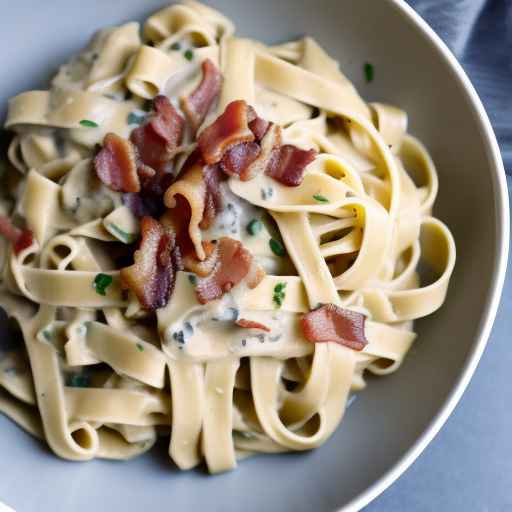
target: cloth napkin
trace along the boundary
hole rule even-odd
[[[512,0],[407,0],[410,5],[425,19],[450,48],[461,63],[471,80],[484,104],[498,139],[507,174],[512,175]]]

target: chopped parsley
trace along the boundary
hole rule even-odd
[[[79,122],[79,123],[81,126],[89,128],[96,128],[100,126],[95,122],[90,120],[84,119]]]
[[[269,244],[270,248],[274,254],[278,256],[283,257],[286,255],[286,251],[282,243],[277,240],[273,238],[269,239]]]
[[[138,114],[134,112],[130,112],[127,118],[127,121],[128,125],[141,125],[145,120],[145,115]]]
[[[287,283],[285,282],[280,282],[274,287],[273,292],[273,303],[279,308],[281,307],[284,301],[286,295],[285,290]]]
[[[374,67],[370,62],[369,64],[368,62],[364,64],[364,72],[366,80],[369,83],[373,81],[374,77]]]
[[[143,352],[144,350],[144,346],[140,343],[136,343],[136,346],[139,352]]]
[[[194,274],[189,274],[188,277],[189,282],[193,285],[195,286],[197,283],[197,276]]]
[[[329,203],[329,199],[328,199],[324,196],[320,194],[314,194],[313,197],[317,202],[324,203]]]
[[[106,289],[111,285],[113,281],[113,277],[102,273],[98,273],[95,278],[93,282],[93,287],[99,295],[106,296]]]
[[[42,332],[42,334],[45,340],[47,341],[51,341],[52,339],[52,334],[50,330],[48,329],[44,329]]]
[[[75,374],[70,376],[67,383],[69,387],[82,387],[80,388],[88,387],[90,383],[90,379],[89,376],[85,375],[79,375]]]
[[[133,243],[139,237],[135,234],[126,232],[114,223],[109,223],[109,228],[117,234],[117,235],[124,243],[129,244]]]
[[[252,219],[247,226],[247,231],[250,235],[254,236],[260,233],[263,228],[263,225],[261,221],[257,219]]]
[[[192,50],[191,49],[187,49],[183,54],[186,60],[190,61],[194,58],[194,54]]]
[[[181,44],[178,42],[174,42],[170,47],[171,50],[175,51],[179,51],[181,48]]]

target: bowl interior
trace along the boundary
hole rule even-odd
[[[475,113],[458,77],[439,52],[391,0],[292,0],[245,2],[218,0],[210,2],[235,20],[239,33],[274,43],[307,33],[312,35],[341,62],[341,66],[367,100],[388,102],[404,108],[409,114],[411,132],[420,137],[431,151],[440,175],[440,192],[435,214],[452,228],[458,248],[458,261],[445,305],[434,316],[417,323],[419,338],[401,369],[390,377],[370,379],[368,387],[351,406],[341,427],[324,447],[310,453],[275,456],[262,456],[243,462],[236,472],[210,477],[199,471],[180,473],[169,462],[164,444],[143,458],[125,463],[104,462],[74,463],[58,460],[44,447],[0,416],[0,498],[20,511],[88,512],[92,509],[137,511],[148,505],[169,506],[176,510],[275,510],[333,510],[349,503],[395,465],[429,426],[459,378],[486,317],[486,309],[494,287],[498,250],[500,216],[491,153],[485,145],[481,122]],[[0,61],[8,72],[0,84],[1,105],[8,97],[26,89],[42,86],[57,66],[84,44],[92,31],[103,26],[133,19],[140,19],[163,5],[161,0],[110,2],[91,0],[82,3],[53,0],[41,10],[37,1],[19,0],[5,7],[0,23],[5,43],[0,48]],[[375,66],[375,81],[365,85],[362,64],[369,61]]]

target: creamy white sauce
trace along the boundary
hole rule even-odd
[[[217,239],[223,236],[227,236],[242,241],[246,238],[247,228],[248,224],[254,219],[260,220],[264,212],[264,210],[251,204],[232,193],[227,183],[223,182],[220,186],[224,203],[224,207],[223,211],[219,212],[214,220],[212,225],[209,229],[204,231],[203,235],[205,239]]]
[[[227,182],[221,184],[221,191],[224,202],[224,210],[218,213],[211,227],[203,232],[203,239],[212,240],[225,236],[241,241],[245,248],[249,250],[256,260],[268,274],[280,274],[284,263],[284,259],[276,256],[269,247],[270,235],[265,224],[262,220],[265,213],[264,209],[255,206],[232,193]],[[254,220],[261,222],[261,230],[254,234],[249,233],[248,226]]]

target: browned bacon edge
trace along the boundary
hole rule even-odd
[[[274,151],[265,170],[266,174],[282,184],[286,186],[293,187],[299,186],[302,182],[305,168],[315,159],[316,151],[312,149],[308,150],[303,150],[293,145],[286,144],[282,146]]]
[[[175,238],[173,233],[166,229],[156,220],[150,217],[144,217],[141,221],[141,241],[138,249],[134,254],[134,265],[121,269],[120,274],[123,284],[134,292],[143,308],[151,310],[164,307],[170,298],[175,284],[176,272],[182,268],[179,250],[175,243]]]
[[[255,137],[248,125],[254,118],[253,110],[248,108],[247,103],[242,100],[237,100],[228,104],[224,112],[211,124],[200,133],[198,140],[198,146],[204,160],[207,164],[212,165],[220,162],[225,152],[233,146],[240,143],[253,141]]]
[[[285,186],[299,186],[302,182],[306,166],[312,162],[316,155],[316,150],[303,150],[293,145],[281,145],[281,127],[258,117],[254,109],[241,99],[228,104],[224,112],[211,124],[202,131],[198,139],[198,147],[206,163],[212,165],[220,162],[222,170],[230,176],[236,176],[244,182],[263,172]]]
[[[130,137],[131,141],[137,149],[140,161],[144,165],[153,169],[158,173],[165,172],[169,172],[171,168],[170,162],[175,155],[182,141],[185,122],[184,118],[178,113],[166,96],[160,95],[154,98],[153,103],[153,112],[146,121],[140,126],[132,130]]]
[[[261,323],[255,321],[242,318],[241,318],[236,321],[236,325],[243,328],[251,329],[255,329],[262,330],[266,332],[271,332],[271,329],[265,325]]]
[[[15,226],[8,217],[0,215],[0,235],[4,236],[13,246],[14,252],[17,254],[32,245],[34,239],[32,231],[25,229],[23,230]]]
[[[218,242],[218,258],[212,271],[207,277],[199,279],[196,289],[197,298],[200,303],[204,304],[220,298],[247,277],[248,286],[252,288],[258,285],[261,280],[264,276],[264,272],[254,272],[253,269],[254,262],[251,253],[238,241],[228,237],[222,237]],[[250,279],[251,275],[257,274],[257,279]]]
[[[137,156],[136,151],[131,142],[113,133],[107,133],[103,141],[103,146],[94,159],[94,165],[97,176],[106,186],[115,191],[119,191],[129,193],[135,193],[140,191],[140,183],[139,176],[137,172]]]
[[[366,317],[362,314],[351,310],[345,309],[333,304],[326,304],[304,315],[301,321],[302,330],[306,340],[314,343],[329,342],[337,343],[353,349],[360,352],[368,343],[365,334],[365,323]]]
[[[202,64],[202,79],[194,91],[187,97],[182,97],[180,102],[182,109],[185,113],[194,133],[195,134],[207,115],[213,104],[219,95],[222,81],[222,76],[220,72],[210,59],[205,59]]]

